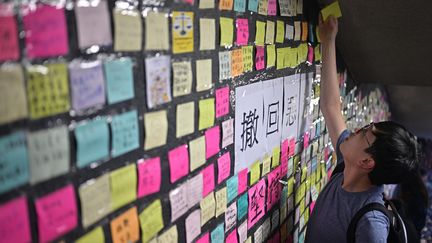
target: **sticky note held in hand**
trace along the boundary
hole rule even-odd
[[[331,15],[337,18],[341,17],[342,15],[340,8],[339,3],[340,2],[336,1],[322,9],[321,12],[322,16],[324,21],[326,21],[329,16]]]

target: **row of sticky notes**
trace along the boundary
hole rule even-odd
[[[276,0],[248,0],[248,6],[246,6],[246,0],[221,0],[218,6],[220,10],[233,10],[237,12],[243,13],[247,10],[253,12],[266,16],[277,16],[277,5],[278,5]],[[303,10],[303,0],[279,0],[279,7],[281,16],[295,16],[298,14],[302,14]],[[203,9],[214,8],[214,2],[207,0],[200,0],[199,7]]]

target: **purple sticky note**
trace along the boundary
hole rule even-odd
[[[277,5],[276,0],[268,0],[268,15],[271,16],[275,16],[277,13]]]
[[[187,175],[189,171],[189,157],[187,145],[182,145],[168,152],[168,156],[170,169],[170,182],[173,183],[180,179],[181,178]]]
[[[161,176],[160,157],[155,157],[157,158],[153,158],[145,160],[142,159],[138,161],[138,197],[143,197],[160,191],[161,181]]]
[[[44,242],[51,241],[68,232],[77,226],[77,212],[75,194],[72,184],[62,188],[43,197],[36,200],[35,205],[38,219],[39,241]]]
[[[238,173],[238,194],[240,194],[246,191],[248,184],[247,186],[247,181],[248,169],[246,168],[244,169]]]
[[[203,198],[212,191],[213,191],[215,187],[214,170],[214,164],[211,164],[202,170],[201,173],[203,176],[203,195],[202,193]]]
[[[248,23],[248,19],[244,19],[240,18],[236,20],[237,33],[237,37],[236,44],[241,46],[243,45],[247,45],[249,37],[249,30]]]
[[[230,153],[229,151],[223,155],[219,158],[218,159],[218,184],[219,184],[227,178],[229,177],[230,173],[230,163],[231,165],[230,158]]]
[[[216,98],[216,118],[222,117],[223,116],[229,113],[229,88],[228,86],[216,90],[215,94]]]
[[[208,232],[206,233],[200,238],[195,242],[197,243],[209,243],[210,241],[209,233]]]
[[[1,242],[31,242],[31,238],[30,231],[28,211],[26,198],[23,196],[12,200],[0,206],[0,228]]]
[[[66,20],[64,12],[64,8],[58,8],[54,6],[40,4],[33,11],[29,6],[23,7],[23,23],[25,34],[25,39],[27,54],[29,58],[35,58],[50,57],[60,55],[64,55],[68,53],[68,41]]]
[[[238,243],[237,236],[237,229],[235,229],[226,237],[226,241],[224,242],[229,243]]]
[[[216,126],[214,127],[209,129],[205,132],[206,152],[206,157],[207,159],[218,153],[220,149],[220,126]]]
[[[265,200],[264,202],[266,191],[266,186],[265,179],[261,179],[258,183],[251,187],[248,191],[248,196],[249,200],[248,207],[248,230],[252,228],[255,224],[257,222],[265,215]]]
[[[17,60],[19,57],[19,49],[18,40],[17,23],[14,14],[14,7],[12,2],[8,3],[0,3],[0,61],[13,60]]]
[[[281,178],[281,171],[280,166],[279,166],[269,173],[268,178],[268,182],[267,203],[267,211],[268,211],[279,201],[281,194],[282,189],[282,185],[279,181]]]
[[[264,63],[265,57],[264,50],[264,46],[256,46],[256,50],[255,63],[256,70],[261,70],[265,68],[265,61]]]

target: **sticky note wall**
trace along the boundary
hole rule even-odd
[[[124,0],[91,1],[83,0],[64,5],[64,1],[41,1],[0,3],[0,220],[1,238],[7,242],[48,242],[53,241],[80,242],[251,242],[280,241],[297,242],[303,239],[308,219],[318,194],[327,181],[335,162],[324,120],[319,110],[320,44],[316,41],[315,26],[305,18],[302,0],[182,0],[176,1]],[[369,95],[357,96],[356,88],[347,91],[345,85],[341,87],[344,99],[344,112],[350,129],[373,117],[385,118],[389,109],[378,88]],[[374,109],[362,109],[371,102],[376,105]]]

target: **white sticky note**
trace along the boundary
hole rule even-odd
[[[173,96],[176,97],[186,95],[191,93],[192,83],[192,73],[191,62],[189,61],[184,61],[180,62],[175,62],[172,64],[173,80]]]
[[[186,103],[177,105],[176,114],[176,136],[177,138],[190,134],[194,132],[195,122],[194,117],[195,119],[195,107],[194,102],[190,102]]]
[[[200,50],[214,50],[215,48],[215,32],[216,34],[215,27],[215,19],[201,18],[200,19]]]
[[[209,90],[212,86],[212,59],[202,59],[200,60],[196,60],[196,80],[197,82],[196,87],[196,91],[198,92],[206,90]]]
[[[182,184],[175,189],[171,191],[170,190],[169,196],[171,207],[171,222],[174,222],[177,218],[181,217],[184,213],[186,213],[189,208],[188,206],[187,191],[187,184]]]
[[[28,113],[24,79],[23,71],[20,65],[16,64],[12,64],[8,65],[4,64],[0,68],[0,124],[4,124],[27,117]]]
[[[193,171],[204,164],[205,164],[206,159],[205,154],[205,136],[201,136],[189,142],[189,149],[190,165],[190,169],[191,173]]]
[[[247,220],[245,220],[238,228],[239,242],[245,242],[247,237]]]
[[[186,235],[186,242],[189,243],[193,241],[201,232],[201,228],[200,219],[201,215],[200,213],[200,209],[198,209],[194,211],[187,216],[185,221]]]
[[[169,50],[169,37],[168,18],[165,13],[149,12],[148,13],[145,19],[145,49],[148,50]]]
[[[232,118],[228,120],[222,122],[222,134],[223,132],[222,139],[222,146],[223,148],[233,143],[234,137],[233,123],[234,119]]]
[[[285,39],[289,40],[293,40],[294,39],[293,34],[294,36],[294,26],[287,24],[286,25]]]
[[[199,0],[199,8],[202,9],[213,9],[215,6],[215,1],[213,0]]]
[[[203,184],[203,175],[204,174],[200,173],[195,176],[187,180],[187,203],[189,208],[191,208],[197,204],[202,200]]]
[[[237,203],[235,202],[228,206],[228,207],[225,213],[225,232],[227,232],[231,229],[235,227],[237,220]]]
[[[218,190],[215,194],[216,198],[216,209],[215,216],[217,217],[225,212],[227,208],[227,189],[226,187],[222,187],[224,188]]]
[[[147,150],[161,146],[166,144],[168,129],[167,113],[165,109],[161,111],[152,112],[144,114],[145,132],[145,150]]]
[[[142,26],[140,13],[136,10],[126,10],[118,8],[113,9],[114,29],[114,51],[140,51],[142,48]]]

